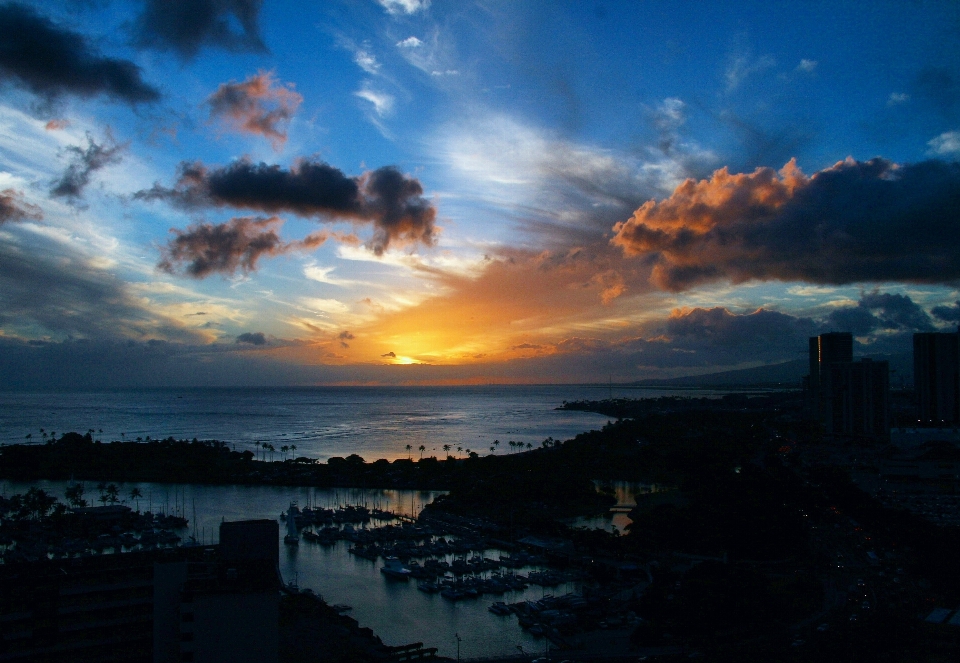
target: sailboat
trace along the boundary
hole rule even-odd
[[[288,545],[299,546],[299,537],[296,525],[296,515],[297,507],[295,502],[291,502],[287,514],[286,522],[287,526],[287,533],[284,538],[284,543]]]

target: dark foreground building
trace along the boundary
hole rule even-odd
[[[914,379],[917,404],[917,416],[919,424],[939,426],[960,424],[960,333],[916,333],[913,338],[914,352]]]
[[[0,662],[108,661],[171,663],[181,661],[277,662],[280,582],[277,567],[279,551],[279,528],[275,520],[222,523],[220,546],[190,547],[4,565],[0,566]]]
[[[833,332],[809,338],[809,358],[808,401],[811,418],[818,421],[826,435],[883,440],[889,437],[890,414],[889,365],[887,361],[853,360],[853,338],[850,332]]]

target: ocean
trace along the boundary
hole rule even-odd
[[[511,453],[510,440],[538,446],[547,436],[562,440],[604,425],[609,418],[593,413],[555,410],[565,400],[673,395],[687,392],[595,386],[484,386],[468,387],[225,389],[164,389],[81,392],[0,392],[0,439],[1,443],[43,442],[43,434],[93,430],[102,441],[156,437],[215,439],[255,452],[257,440],[277,447],[296,445],[296,455],[320,459],[357,453],[369,461],[420,455],[419,446],[425,446],[424,454],[442,456],[445,443],[456,456],[469,449],[485,455],[499,438],[498,454]],[[420,641],[451,658],[458,654],[458,634],[462,658],[543,652],[547,643],[520,628],[515,617],[498,617],[487,610],[494,597],[455,602],[418,591],[415,583],[388,582],[379,571],[379,564],[349,554],[346,541],[327,548],[304,542],[297,548],[280,545],[282,576],[322,594],[330,602],[352,605],[351,615],[393,646]],[[270,486],[215,486],[133,483],[120,485],[121,495],[130,507],[181,513],[191,521],[189,531],[204,543],[215,543],[222,520],[277,517],[292,502],[329,506],[346,503],[377,505],[414,516],[439,493],[433,491],[334,489]],[[38,481],[31,484],[0,480],[0,494],[10,497],[36,484],[62,500],[68,481]],[[594,527],[623,529],[625,514],[610,514],[574,523]],[[510,602],[542,598],[544,589],[535,586],[496,598]],[[581,584],[571,582],[549,590],[557,595],[581,591]],[[618,500],[629,504],[636,489],[625,485],[617,487]],[[129,495],[134,487],[144,496],[137,504]],[[487,550],[487,556],[496,559],[501,551]]]
[[[272,444],[277,450],[273,460],[279,460],[281,446],[296,446],[295,454],[323,461],[331,457],[358,454],[368,461],[419,456],[421,444],[426,456],[444,457],[443,445],[450,444],[452,455],[465,455],[467,448],[485,456],[499,439],[498,455],[514,450],[509,441],[538,446],[548,437],[565,440],[585,431],[602,427],[609,417],[593,413],[557,410],[563,401],[617,397],[652,397],[683,392],[603,386],[562,385],[556,386],[372,387],[134,389],[73,392],[0,392],[0,443],[44,442],[44,434],[94,431],[94,437],[105,442],[140,438],[219,439],[241,450],[258,451],[256,441]]]

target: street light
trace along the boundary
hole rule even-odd
[[[457,641],[457,659],[458,663],[460,662],[460,648],[461,638],[458,633],[455,633],[455,637]]]

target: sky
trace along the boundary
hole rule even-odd
[[[949,0],[874,2],[518,2],[514,0],[352,0],[305,3],[279,0],[49,0],[0,4],[0,381],[4,388],[549,383],[618,382],[710,373],[805,358],[807,337],[827,331],[852,331],[859,356],[909,354],[914,331],[955,331],[960,312],[960,4]]]

